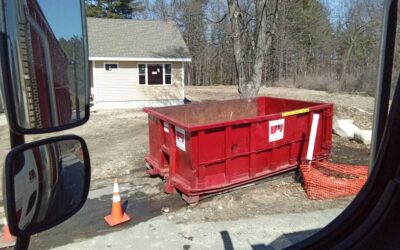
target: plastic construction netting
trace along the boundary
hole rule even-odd
[[[309,199],[318,200],[327,199],[331,199],[348,196],[355,195],[358,193],[365,183],[368,177],[368,167],[366,166],[353,165],[332,163],[327,161],[317,161],[310,164],[304,164],[300,165],[300,170],[302,174],[304,188]]]

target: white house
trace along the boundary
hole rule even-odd
[[[189,51],[179,31],[174,22],[117,19],[87,18],[89,53],[89,60],[91,89],[95,105],[100,108],[121,108],[179,104],[183,103],[184,95],[184,63],[192,62]]]

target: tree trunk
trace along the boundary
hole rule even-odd
[[[242,17],[236,0],[228,0],[228,7],[231,24],[232,36],[235,61],[236,71],[238,82],[238,91],[241,98],[249,98],[257,96],[262,82],[262,76],[265,57],[272,43],[272,36],[276,28],[277,7],[278,1],[276,0],[272,11],[273,16],[270,30],[268,30],[268,11],[267,0],[259,0],[256,4],[256,25],[257,25],[254,39],[255,43],[253,57],[253,62],[250,79],[246,79],[245,68],[245,57],[243,51],[244,46],[243,42],[241,29],[247,29],[247,27],[240,27]],[[247,51],[248,53],[252,51]]]
[[[246,81],[245,72],[244,57],[242,49],[242,42],[241,44],[242,36],[239,24],[240,23],[241,15],[240,11],[237,5],[236,0],[228,0],[228,5],[229,15],[231,23],[231,28],[233,44],[234,55],[235,61],[236,73],[238,81],[239,89],[239,94],[244,93],[241,91],[245,91],[245,86],[247,85]]]
[[[348,63],[350,59],[354,45],[355,40],[352,37],[350,40],[350,45],[345,55],[342,63],[342,67],[339,82],[339,91],[346,91],[347,89],[348,80],[347,77],[347,71]]]

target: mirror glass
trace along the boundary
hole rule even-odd
[[[15,214],[10,216],[15,216],[19,230],[24,231],[30,231],[39,226],[48,225],[58,221],[66,216],[82,205],[85,199],[86,171],[82,146],[78,140],[65,140],[36,146],[16,153],[9,162],[14,185],[14,193],[15,197],[10,201],[15,200]]]
[[[6,30],[8,37],[7,41],[12,80],[11,95],[15,104],[14,110],[15,122],[17,127],[16,132],[20,128],[27,130],[55,128],[73,124],[85,120],[88,103],[88,86],[86,40],[81,0],[56,1],[52,0],[6,0],[4,6]]]

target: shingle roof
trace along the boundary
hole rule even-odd
[[[184,41],[180,32],[174,22],[121,19],[91,18],[87,18],[89,53],[89,57],[127,57],[150,58],[186,58],[190,57],[189,51]]]

